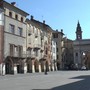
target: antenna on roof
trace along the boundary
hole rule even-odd
[[[43,20],[43,14],[42,16],[42,22]]]

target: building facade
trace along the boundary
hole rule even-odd
[[[29,14],[27,13],[22,10],[21,10],[15,6],[15,2],[11,3],[12,4],[5,2],[7,1],[3,1],[4,15],[4,56],[5,70],[5,74],[11,74],[22,73],[26,73],[25,59],[26,53],[26,22],[25,24],[26,16]]]
[[[56,42],[56,58],[57,70],[63,69],[62,68],[62,53],[63,41],[63,34],[64,36],[63,31],[62,29],[60,33],[57,29],[56,31],[53,31],[53,36],[52,37]]]
[[[4,57],[4,9],[3,8],[0,8],[0,75],[4,74],[5,72],[3,72],[3,69],[5,69],[5,66],[3,62],[3,59],[5,59],[3,58]],[[5,71],[5,70],[4,71]]]
[[[57,70],[57,66],[56,59],[57,54],[56,53],[56,42],[52,37],[52,61],[51,59],[52,63],[52,70],[55,71]]]
[[[86,62],[89,62],[89,58],[90,46],[90,39],[82,39],[82,30],[79,22],[78,22],[76,30],[76,41],[75,39],[73,43],[74,47],[74,63],[76,68],[78,69],[82,69],[83,65],[84,66],[87,68],[90,68],[90,67],[88,67],[90,65]]]
[[[63,69],[67,70],[71,70],[75,67],[73,67],[74,61],[73,55],[74,57],[73,52],[73,41],[69,39],[68,40],[65,36],[65,38],[63,38],[64,43],[63,47],[64,45],[62,55]]]
[[[2,3],[0,3],[0,74],[4,75],[6,74],[10,74],[27,73],[42,72],[49,71],[53,71],[62,69],[62,45],[63,47],[62,40],[63,36],[63,32],[61,29],[61,32],[57,31],[54,31],[50,26],[45,23],[45,21],[41,22],[34,19],[32,15],[31,18],[32,19],[26,19],[26,18],[29,14],[22,10],[17,7],[15,2],[9,3],[5,1],[2,0]]]
[[[27,54],[27,58],[30,58],[27,60],[28,64],[28,72],[44,72],[47,68],[47,71],[50,71],[51,69],[51,34],[52,36],[51,31],[52,30],[47,24],[46,25],[44,20],[43,23],[38,21],[33,18],[33,17],[32,15],[30,20],[28,19],[26,20],[27,24],[27,50],[28,48]]]

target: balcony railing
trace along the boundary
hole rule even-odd
[[[29,43],[27,46],[28,49],[32,49],[33,48],[32,44]]]
[[[32,59],[36,58],[35,54],[31,54],[27,53],[27,58],[31,58]]]
[[[26,52],[20,52],[22,53],[17,52],[13,52],[11,53],[7,56],[16,57],[20,57],[25,58],[26,56]]]
[[[35,33],[35,38],[39,37],[38,36],[38,33]]]
[[[28,36],[32,35],[32,31],[28,30]]]
[[[35,44],[34,47],[34,49],[40,49],[41,47],[41,45],[39,44]]]
[[[47,55],[41,55],[41,60],[47,60]]]
[[[41,35],[41,40],[45,39],[44,38],[44,34],[43,33],[39,34]]]

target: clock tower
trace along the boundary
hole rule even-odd
[[[78,21],[76,29],[76,40],[81,40],[82,38],[82,32],[81,27],[79,21]]]

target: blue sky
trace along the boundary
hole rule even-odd
[[[41,23],[44,19],[46,22],[46,24],[50,25],[54,30],[58,29],[59,30],[63,29],[63,31],[65,35],[66,36],[70,39],[75,40],[76,36],[76,34],[75,33],[78,20],[79,20],[80,24],[82,28],[83,34],[82,32],[83,39],[89,39],[90,37],[89,31],[90,29],[90,0],[6,0],[7,2],[11,2],[15,1],[16,2],[16,6],[23,10],[27,12],[31,15],[33,15],[35,19],[41,21]],[[30,18],[30,17],[31,16],[27,17]]]

